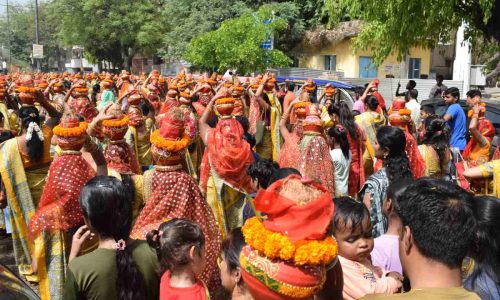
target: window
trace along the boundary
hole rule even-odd
[[[325,55],[324,58],[324,68],[325,70],[334,71],[336,70],[336,55]]]
[[[419,58],[411,58],[409,59],[408,78],[420,78],[421,70],[421,59]]]

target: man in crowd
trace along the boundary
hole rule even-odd
[[[461,266],[463,261],[475,239],[476,224],[472,207],[472,196],[454,184],[441,180],[425,178],[421,179],[410,185],[399,199],[399,212],[402,222],[402,231],[400,235],[399,252],[403,270],[410,280],[411,291],[403,294],[385,295],[374,295],[366,297],[366,299],[458,299],[465,300],[480,299],[475,293],[467,291],[462,287]]]
[[[407,109],[411,110],[411,118],[415,125],[416,126],[418,126],[420,121],[420,104],[417,102],[418,92],[416,89],[411,89],[413,90],[409,90],[406,99],[406,105],[405,105]]]
[[[451,133],[450,146],[456,148],[457,148],[461,151],[463,151],[466,145],[466,140],[465,136],[466,132],[466,118],[465,114],[463,110],[459,104],[460,94],[459,89],[455,87],[452,87],[447,89],[444,93],[444,101],[448,107],[444,116],[443,115],[444,120],[448,123]]]
[[[439,98],[442,96],[443,92],[447,90],[447,86],[443,84],[444,77],[441,75],[437,75],[436,80],[436,85],[433,86],[429,94],[429,99]]]
[[[409,80],[409,81],[406,86],[406,90],[405,92],[399,93],[399,88],[400,90],[401,85],[399,82],[398,85],[396,92],[396,97],[406,96],[404,97],[406,97],[409,91],[415,89],[416,85],[416,82],[413,80]]]

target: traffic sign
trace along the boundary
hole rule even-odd
[[[33,58],[43,58],[43,45],[37,44],[33,44]]]

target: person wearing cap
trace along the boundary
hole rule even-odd
[[[218,276],[216,260],[219,254],[221,238],[218,227],[210,207],[204,198],[195,180],[187,172],[185,156],[190,139],[185,129],[184,113],[178,108],[172,108],[161,121],[160,128],[151,133],[151,150],[154,164],[154,168],[145,172],[142,177],[143,186],[141,188],[146,203],[135,223],[130,238],[145,240],[148,232],[159,227],[162,222],[175,218],[185,218],[197,223],[201,226],[207,240],[205,256],[208,260],[201,279],[212,289],[217,285]]]

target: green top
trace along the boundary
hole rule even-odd
[[[99,248],[90,253],[76,258],[69,263],[67,272],[63,299],[67,300],[78,299],[101,300],[108,300],[117,299],[116,282],[117,275],[116,262],[116,250]],[[131,254],[133,259],[140,272],[143,276],[147,294],[147,299],[152,299],[157,300],[159,296],[159,277],[157,271],[159,266],[156,254],[145,241],[133,241],[127,245],[127,252]]]
[[[407,293],[387,295],[388,294],[378,294],[368,295],[362,299],[376,300],[377,299],[401,299],[401,300],[405,299],[412,300],[410,299],[421,300],[447,300],[445,299],[454,300],[480,300],[478,295],[465,289],[461,287],[456,287],[454,288],[429,288],[419,289],[413,290]]]

